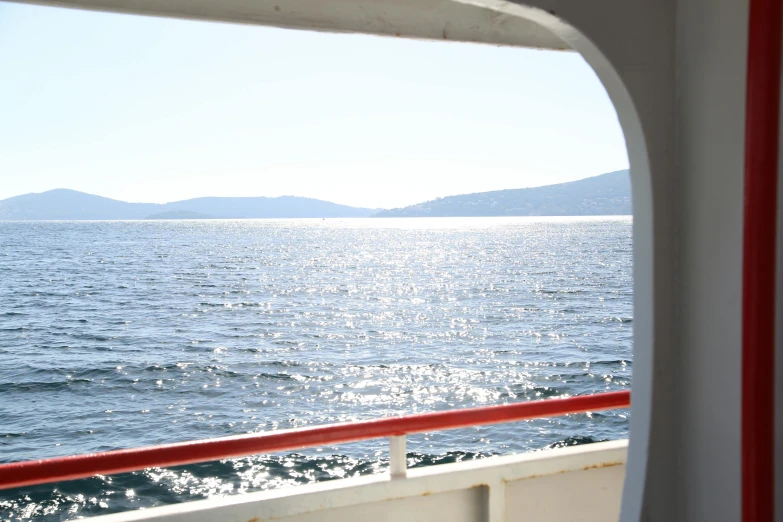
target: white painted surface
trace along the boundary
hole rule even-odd
[[[398,436],[390,437],[390,475],[392,479],[401,478],[405,478],[407,475],[407,465],[406,436]]]
[[[491,9],[445,0],[125,0],[13,0],[22,3],[39,4],[116,12],[144,14],[199,20],[208,20],[336,32],[356,32],[436,40],[465,41],[531,47],[566,49],[566,45],[549,31],[530,21],[513,16],[507,16]]]
[[[591,468],[560,474],[539,477],[511,482],[506,485],[506,510],[509,514],[507,521],[564,522],[602,522],[615,521],[619,518],[621,490],[624,473],[624,466],[608,466],[610,467]]]
[[[545,522],[615,522],[619,514],[627,448],[627,441],[616,441],[409,470],[407,478],[391,479],[388,474],[326,482],[318,484],[182,504],[93,518],[93,522],[129,522],[133,521],[186,522],[222,521],[229,522],[269,521],[294,522],[379,522],[384,521]]]
[[[671,423],[677,425],[679,469],[672,468],[672,477],[681,493],[679,520],[737,521],[741,519],[740,457],[741,443],[741,323],[742,233],[745,91],[748,9],[747,2],[738,0],[691,0],[680,3],[677,36],[680,43],[677,62],[678,88],[677,104],[679,145],[677,149],[678,178],[672,188],[680,217],[677,234],[679,291],[678,301],[677,350],[670,359],[669,368],[679,374],[677,407],[671,407]]]

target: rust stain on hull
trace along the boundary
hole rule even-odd
[[[584,471],[592,469],[597,469],[617,466],[622,465],[625,463],[623,462],[618,461],[615,461],[611,462],[607,462],[583,467],[582,470]]]
[[[557,475],[579,471],[587,471],[593,469],[597,469],[606,468],[625,465],[625,462],[621,461],[608,461],[610,462],[605,462],[587,466],[585,466],[579,469],[570,469],[558,471],[553,473],[539,474],[527,476],[517,480],[526,480],[540,478]]]

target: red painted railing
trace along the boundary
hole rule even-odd
[[[776,227],[778,217],[777,196],[779,153],[781,51],[783,4],[782,0],[751,0],[749,7],[749,22],[746,91],[743,276],[742,327],[742,521],[747,522],[771,522],[775,517],[775,377],[776,251],[778,238]]]
[[[495,406],[410,415],[265,433],[251,434],[89,454],[5,464],[0,465],[0,489],[4,489],[140,470],[153,467],[175,466],[257,454],[261,454],[370,439],[507,422],[626,407],[630,406],[630,391],[619,391],[599,394]]]

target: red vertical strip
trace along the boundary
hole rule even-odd
[[[775,278],[779,117],[781,61],[781,26],[783,14],[780,0],[750,0],[750,9],[747,72],[745,153],[742,348],[742,508],[743,522],[774,522],[774,414]]]

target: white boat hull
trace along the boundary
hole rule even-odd
[[[279,521],[284,522],[383,522],[387,521],[536,522],[615,522],[619,517],[628,441],[614,441],[560,449],[507,456],[408,470],[407,478],[392,478],[387,474],[339,480],[278,490],[233,496],[97,517],[89,520],[99,522],[159,521],[174,522],[204,522],[208,521],[245,522]]]

